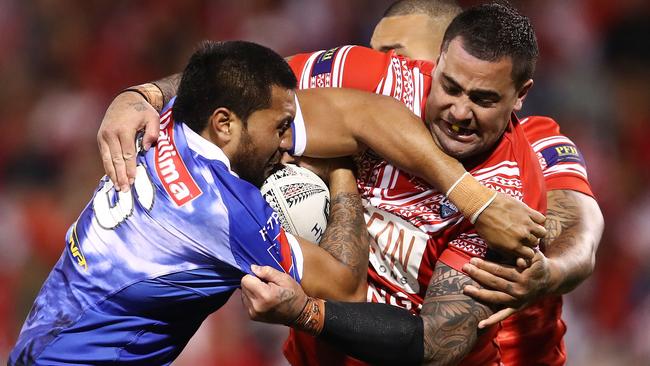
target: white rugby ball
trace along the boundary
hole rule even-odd
[[[301,237],[319,244],[325,230],[329,213],[330,198],[329,189],[322,179],[308,169],[291,164],[288,165],[272,174],[264,183],[261,189],[261,193],[269,204],[278,214],[282,225],[287,232]]]

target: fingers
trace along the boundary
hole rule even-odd
[[[510,316],[518,311],[517,309],[513,308],[507,308],[499,311],[495,313],[486,319],[479,322],[478,327],[480,329],[486,328],[496,324],[504,320]]]
[[[541,225],[538,224],[534,225],[530,232],[537,238],[542,239],[547,236],[547,231],[545,227]]]
[[[542,214],[539,212],[532,209],[529,211],[531,211],[529,215],[534,222],[538,224],[542,225],[545,223],[546,217]]]
[[[129,192],[129,184],[128,177],[126,173],[126,166],[122,150],[122,146],[119,138],[117,134],[104,130],[100,132],[101,143],[100,141],[100,149],[102,149],[102,161],[106,171],[113,182],[117,191]]]
[[[534,250],[530,247],[520,245],[510,250],[519,257],[523,258],[525,260],[532,260],[535,254]]]
[[[107,141],[103,138],[101,130],[98,134],[97,139],[103,166],[106,174],[113,183],[117,190],[119,190],[119,185],[118,187],[115,169],[111,157],[111,152]]]
[[[509,280],[506,280],[491,273],[470,264],[465,264],[462,269],[473,279],[482,285],[490,288],[496,290],[511,293],[513,285]]]
[[[516,299],[512,296],[508,294],[503,292],[485,289],[470,285],[468,285],[463,288],[463,294],[464,294],[473,298],[479,302],[492,304],[505,305],[510,305],[516,303]]]
[[[146,123],[142,143],[144,150],[146,151],[157,142],[159,136],[160,126],[160,116],[156,113],[152,113],[152,115],[146,117]]]
[[[137,154],[136,149],[135,136],[132,131],[121,131],[118,136],[122,152],[122,158],[124,162],[124,169],[126,174],[126,178],[129,186],[125,192],[129,189],[130,185],[134,182],[136,174],[136,156]]]
[[[493,275],[504,279],[510,281],[515,281],[519,278],[520,272],[512,266],[501,264],[496,263],[480,259],[481,258],[472,258],[469,265],[467,265],[470,270],[473,271],[476,269],[484,271],[489,273]],[[465,270],[465,267],[462,268]]]

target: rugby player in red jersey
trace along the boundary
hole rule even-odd
[[[465,296],[462,288],[472,282],[461,270],[471,257],[486,257],[486,249],[469,225],[447,221],[452,214],[445,202],[390,166],[363,155],[357,160],[360,167],[358,179],[363,196],[383,211],[370,211],[366,221],[375,242],[371,249],[369,273],[369,300],[401,306],[422,317],[418,318],[379,304],[324,303],[311,299],[293,326],[318,334],[323,324],[310,310],[326,314],[320,338],[333,343],[350,354],[368,362],[390,362],[482,365],[499,363],[498,346],[491,341],[496,329],[488,329],[479,334],[474,327],[491,312],[489,308]],[[519,197],[534,207],[543,209],[545,193],[540,187],[540,166],[516,118],[511,113],[519,109],[529,88],[537,54],[534,32],[527,19],[506,6],[491,4],[468,9],[455,18],[445,33],[438,66],[400,57],[391,52],[382,57],[366,49],[346,47],[293,57],[290,63],[298,77],[300,88],[327,86],[369,89],[401,100],[425,119],[434,138],[445,152],[463,161],[470,172],[485,184]],[[250,276],[244,286],[245,301],[252,315],[259,319],[286,322],[296,317],[295,307],[273,314],[274,296],[281,293],[282,287],[269,286]],[[287,355],[293,364],[325,364],[342,361],[331,358],[332,351],[321,352],[322,346],[312,346],[301,333],[294,333],[295,340],[289,343]],[[428,243],[420,250],[414,226],[428,235]],[[391,229],[380,226],[373,232],[375,214],[380,215],[378,220],[392,223]],[[385,232],[399,229],[398,240],[384,239]],[[261,278],[274,282],[279,279],[274,274],[259,272]],[[299,289],[292,288],[290,293],[297,294],[299,304],[305,303]],[[545,258],[539,254],[531,267],[537,267]],[[357,363],[349,358],[346,363]]]
[[[473,278],[485,286],[505,292],[509,295],[498,295],[486,289],[469,288],[464,292],[486,302],[511,306],[492,318],[488,323],[498,320],[526,304],[532,304],[524,310],[504,321],[497,337],[501,348],[502,360],[506,366],[542,364],[549,365],[560,365],[565,363],[566,355],[562,339],[567,328],[561,319],[561,295],[572,290],[592,273],[595,261],[595,255],[604,227],[602,215],[589,185],[584,159],[575,144],[567,137],[561,134],[559,126],[551,117],[531,116],[520,121],[525,134],[539,158],[548,192],[547,197],[548,208],[546,226],[550,234],[543,240],[542,251],[546,257],[540,264],[548,269],[543,271],[539,268],[529,268],[523,271],[479,260],[463,269]],[[402,0],[394,3],[386,12],[374,30],[371,42],[372,48],[386,52],[393,50],[397,53],[414,59],[435,60],[439,54],[441,39],[445,28],[461,10],[455,0]]]

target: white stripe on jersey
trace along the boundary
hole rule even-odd
[[[285,235],[293,253],[296,261],[297,271],[299,278],[302,279],[303,275],[304,260],[301,248],[297,239],[291,234],[285,231]]]
[[[333,66],[332,75],[332,87],[342,87],[343,81],[343,73],[346,59],[349,52],[352,46],[343,46],[337,53],[335,57]]]
[[[414,76],[413,74],[414,94],[414,105],[413,110],[415,114],[419,117],[421,117],[421,109],[420,105],[422,89],[421,86],[422,80],[423,78],[420,72],[419,68],[415,67],[413,69]]]
[[[496,174],[501,174],[505,176],[518,177],[520,176],[520,171],[518,166],[516,162],[508,161],[503,161],[493,166],[486,168],[477,170],[471,174],[478,180],[486,179],[495,175]]]
[[[552,136],[539,140],[532,144],[532,146],[535,152],[538,152],[549,146],[560,144],[567,144],[572,146],[576,146],[571,140],[566,137],[562,136]]]
[[[522,125],[529,121],[530,117],[527,117],[519,121],[519,124]]]
[[[560,163],[544,170],[543,173],[545,177],[559,173],[572,173],[577,174],[585,178],[588,177],[586,169],[581,164],[577,163],[564,163],[560,162]]]
[[[391,185],[392,180],[394,175],[395,175],[395,168],[391,165],[386,165],[383,170],[382,176],[379,187],[382,188],[392,188]]]
[[[293,126],[293,139],[294,143],[293,150],[293,156],[300,156],[304,153],[306,146],[307,139],[306,134],[306,129],[304,123],[304,118],[302,114],[301,109],[297,95],[295,96],[296,110],[296,114],[292,124]]]
[[[393,74],[392,62],[390,62],[388,66],[388,69],[386,73],[386,78],[384,81],[383,89],[381,92],[382,95],[388,96],[392,96],[393,82]]]
[[[319,51],[312,54],[308,59],[303,68],[299,88],[302,89],[306,89],[310,87],[310,82],[311,72],[313,65],[315,61],[321,54],[326,51]]]

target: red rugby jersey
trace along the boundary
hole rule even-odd
[[[435,190],[419,179],[401,171],[369,150],[357,157],[359,189],[367,203],[366,220],[369,232],[374,239],[371,244],[370,256],[368,301],[389,303],[419,313],[435,264],[439,260],[458,270],[474,256],[485,257],[488,250],[485,243],[442,192]],[[294,56],[289,62],[298,79],[299,88],[328,87],[349,87],[391,96],[401,101],[418,116],[424,116],[424,109],[431,85],[434,65],[427,62],[410,60],[392,53],[385,54],[357,46],[346,46],[330,50]],[[540,211],[545,211],[545,194],[540,166],[518,122],[514,118],[497,147],[485,161],[470,169],[470,173],[488,187],[513,196]],[[345,356],[304,333],[292,332],[285,346],[285,355],[293,365],[363,364],[358,361]],[[494,338],[496,334],[496,327],[482,335],[472,351],[462,362],[467,365],[499,364],[499,352]],[[305,136],[295,136],[299,140]]]
[[[507,366],[544,365],[564,365],[566,361],[566,353],[562,337],[566,331],[566,326],[561,318],[562,308],[562,296],[552,296],[543,299],[504,321],[497,337],[501,350],[502,362]],[[542,169],[547,190],[572,190],[593,196],[588,179],[584,159],[574,143],[568,138],[560,133],[559,125],[550,117],[532,116],[521,120],[521,125],[539,160]]]

